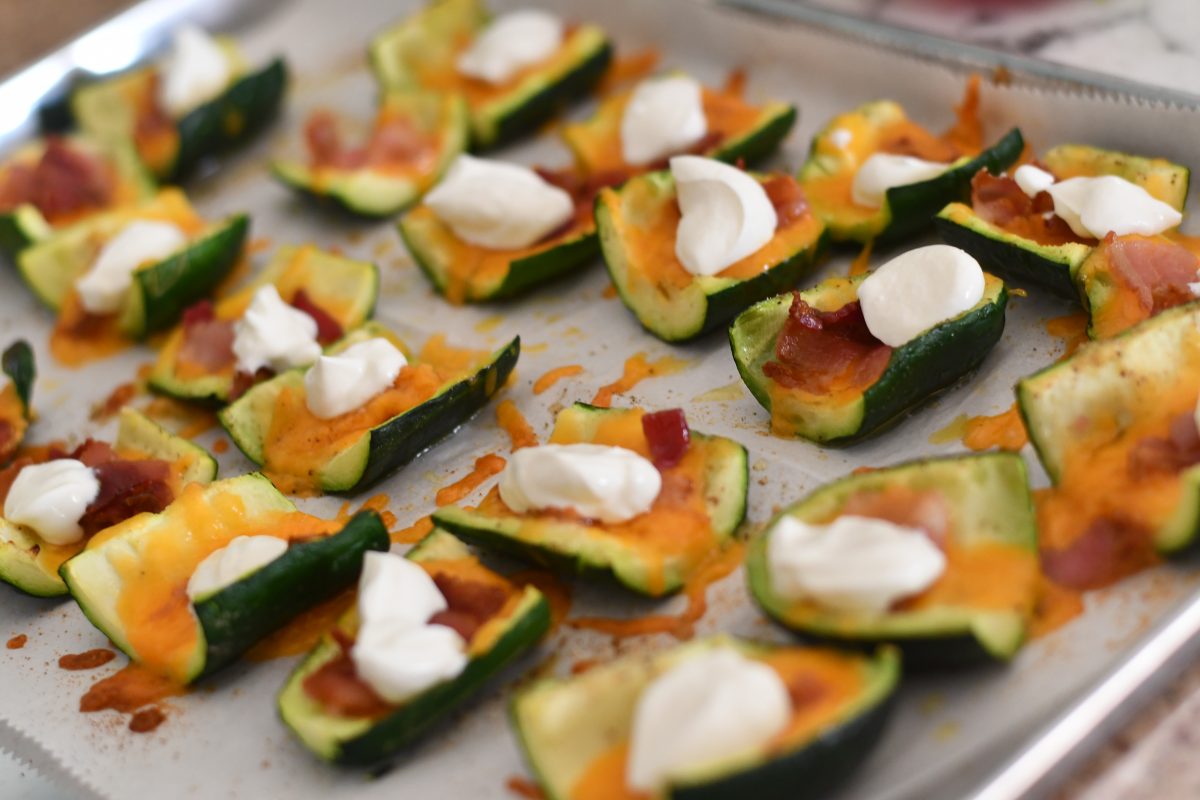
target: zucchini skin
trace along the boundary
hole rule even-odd
[[[23,339],[19,339],[5,349],[0,357],[0,367],[12,382],[18,397],[23,407],[25,418],[30,420],[32,412],[32,394],[36,376],[36,365],[34,353],[28,342]]]
[[[192,679],[200,679],[231,663],[266,635],[280,628],[295,616],[332,597],[355,582],[361,570],[364,554],[369,551],[386,551],[390,546],[389,535],[378,514],[370,510],[359,511],[338,533],[310,541],[295,543],[281,556],[245,578],[194,604],[195,611],[206,640],[206,654],[203,670]]]
[[[797,107],[780,103],[770,103],[763,109],[771,112],[757,128],[741,136],[723,143],[711,153],[710,157],[732,164],[742,160],[748,165],[753,165],[761,162],[775,152],[794,126],[798,116]]]
[[[0,258],[6,259],[14,265],[20,252],[37,241],[52,233],[48,224],[39,212],[32,208],[19,207],[11,211],[0,214]]]

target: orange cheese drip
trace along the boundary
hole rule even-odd
[[[573,599],[570,586],[552,572],[538,569],[529,569],[516,572],[508,576],[511,581],[520,586],[532,586],[540,591],[550,605],[551,623],[551,630],[557,629],[565,620],[570,611]]]
[[[25,417],[25,411],[14,385],[10,383],[0,390],[0,425],[6,429],[0,432],[0,463],[7,462],[8,458],[16,451],[28,427],[28,421]]]
[[[1029,639],[1037,639],[1047,635],[1062,627],[1084,612],[1084,608],[1081,594],[1077,591],[1060,586],[1044,576],[1040,576],[1037,601],[1028,632]]]
[[[298,655],[310,651],[343,614],[355,604],[356,588],[351,588],[301,613],[283,627],[264,638],[247,652],[246,658],[251,661],[264,661]]]
[[[1061,357],[1065,359],[1075,352],[1088,341],[1087,331],[1088,317],[1085,312],[1074,312],[1067,315],[1053,318],[1045,322],[1044,327],[1048,334],[1063,341],[1064,351]]]
[[[603,97],[642,79],[654,72],[661,60],[661,52],[655,48],[645,48],[627,55],[618,55],[613,58],[605,74],[598,85],[595,92],[598,96]]]
[[[439,490],[435,497],[435,504],[440,507],[458,502],[468,495],[484,482],[504,469],[507,463],[505,459],[495,454],[486,454],[476,459],[473,470],[458,481]]]
[[[131,346],[132,342],[118,328],[116,315],[95,316],[86,312],[77,293],[72,290],[65,300],[50,337],[50,350],[55,359],[64,366],[75,368],[113,356]]]
[[[558,382],[563,379],[575,376],[580,374],[584,371],[581,365],[574,364],[558,367],[550,370],[537,379],[533,385],[533,393],[536,395],[542,394]]]
[[[422,539],[433,530],[433,525],[431,517],[427,515],[418,519],[409,527],[402,529],[390,531],[390,539],[393,543],[410,544],[414,544]]]
[[[509,437],[512,451],[526,447],[538,446],[538,439],[532,428],[516,406],[511,400],[507,399],[497,405],[496,412],[497,422]]]
[[[853,277],[865,274],[869,271],[871,254],[873,249],[874,240],[868,240],[851,263],[848,272],[848,277]]]
[[[592,401],[592,405],[606,408],[611,406],[613,396],[624,394],[646,379],[672,374],[680,371],[686,365],[685,361],[668,355],[651,363],[644,352],[638,352],[625,361],[622,377],[616,381],[600,387]]]
[[[1017,405],[1014,403],[1010,408],[998,415],[972,417],[966,420],[963,441],[966,447],[974,451],[980,451],[994,448],[1014,452],[1020,451],[1028,442],[1028,437]]]

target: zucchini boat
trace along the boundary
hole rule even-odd
[[[27,341],[18,340],[5,349],[0,360],[0,367],[9,380],[0,393],[0,465],[6,464],[17,451],[33,418],[32,393],[36,375],[36,367],[34,353]]]
[[[159,180],[176,182],[185,177],[204,159],[243,143],[276,118],[289,80],[286,65],[281,57],[254,71],[248,70],[234,43],[225,36],[216,39],[228,57],[232,70],[229,84],[219,95],[176,118],[163,107],[158,94],[162,71],[155,65],[139,67],[115,76],[95,79],[73,88],[65,104],[71,122],[85,133],[102,140],[132,143],[144,164]]]
[[[131,659],[185,686],[228,665],[266,635],[286,624],[291,618],[346,589],[357,579],[365,551],[387,549],[390,543],[386,529],[375,511],[361,511],[343,525],[302,514],[261,475],[253,473],[203,486],[193,484],[160,514],[137,516],[94,537],[83,552],[63,564],[60,572],[72,595],[91,622]],[[268,536],[287,540],[287,549],[273,560],[246,573],[222,588],[179,602],[195,569],[204,559],[240,536]]]
[[[825,226],[805,207],[801,214],[784,216],[782,211],[773,239],[756,252],[712,276],[693,276],[680,263],[673,248],[680,217],[674,180],[669,170],[634,177],[618,189],[606,188],[596,198],[595,217],[604,259],[617,293],[646,329],[665,341],[678,342],[696,338],[725,323],[750,304],[796,285],[807,274],[825,247]],[[785,175],[760,176],[777,211],[800,192],[793,179]]]
[[[550,627],[550,610],[546,598],[531,584],[521,588],[483,566],[460,541],[436,528],[407,555],[436,579],[463,586],[489,596],[489,604],[470,603],[469,592],[446,593],[450,614],[467,614],[474,629],[467,637],[469,662],[458,676],[425,690],[401,704],[391,704],[377,696],[357,675],[348,652],[360,628],[357,609],[350,609],[293,672],[277,698],[280,717],[302,743],[324,761],[348,766],[373,767],[395,758],[401,750],[474,695],[501,670],[537,644]],[[334,702],[345,693],[323,691],[333,682],[342,687],[350,683],[369,699],[366,707],[348,707]]]
[[[100,142],[80,135],[68,137],[51,136],[31,142],[16,150],[0,167],[0,255],[15,262],[17,254],[27,246],[50,237],[57,230],[99,213],[148,200],[155,194],[155,184],[130,144],[118,142]]]
[[[238,372],[233,347],[235,323],[245,312],[258,289],[266,285],[274,285],[284,301],[311,314],[318,323],[318,340],[326,346],[362,324],[371,314],[377,300],[379,279],[378,268],[373,263],[348,259],[310,246],[280,248],[256,279],[240,291],[211,305],[195,306],[171,333],[162,347],[148,382],[150,388],[181,399],[225,403],[232,399],[235,391],[244,392],[260,378]]]
[[[486,27],[490,18],[482,0],[432,0],[422,11],[378,34],[369,45],[369,58],[374,75],[384,91],[423,89],[462,96],[468,105],[472,145],[476,149],[488,149],[533,132],[557,114],[565,104],[586,96],[603,74],[611,59],[612,47],[604,31],[591,24],[568,25],[559,49],[542,62],[522,69],[506,82],[495,85],[462,74],[455,65],[459,56]]]
[[[1072,356],[1017,383],[1018,403],[1029,437],[1054,487],[1038,497],[1039,529],[1045,572],[1057,582],[1078,588],[1101,587],[1155,562],[1155,553],[1171,556],[1194,549],[1200,529],[1200,439],[1194,414],[1200,389],[1200,306],[1193,304],[1169,309],[1113,338],[1088,344]]]
[[[760,106],[753,105],[743,98],[739,89],[702,86],[701,98],[708,132],[695,153],[730,163],[755,164],[773,153],[788,134],[796,121],[797,114],[795,106],[779,101],[770,101]],[[560,135],[573,154],[578,170],[589,175],[634,175],[646,170],[626,163],[624,159],[620,132],[625,110],[635,89],[631,89],[603,98],[595,114],[587,120],[562,126]]]
[[[304,369],[291,370],[258,385],[220,412],[219,419],[240,450],[286,492],[350,492],[364,489],[413,460],[416,456],[454,431],[484,405],[508,379],[520,355],[520,338],[492,353],[454,348],[435,335],[400,373],[393,387],[374,397],[359,409],[328,420],[317,419],[305,405]],[[332,355],[372,338],[386,338],[407,354],[401,342],[381,326],[370,322],[328,349]]]
[[[890,424],[950,386],[981,364],[1003,333],[1008,294],[1004,283],[986,273],[983,297],[973,308],[924,332],[899,348],[889,349],[877,340],[863,342],[846,369],[810,385],[786,386],[770,375],[777,370],[804,371],[811,365],[780,359],[792,349],[786,345],[797,300],[822,313],[856,310],[858,284],[866,277],[831,278],[806,291],[780,295],[757,303],[736,317],[729,330],[730,345],[739,374],[758,402],[771,414],[771,430],[779,436],[798,436],[815,442],[845,444],[866,437]],[[818,362],[824,357],[817,349],[808,354]],[[845,313],[846,323],[852,322],[854,314]],[[813,362],[813,371],[824,365]]]
[[[745,515],[748,484],[746,449],[732,440],[693,432],[680,462],[662,471],[663,488],[650,510],[623,523],[604,523],[557,510],[518,514],[507,507],[494,487],[476,508],[444,507],[433,514],[434,524],[471,543],[504,552],[567,572],[611,577],[632,591],[655,597],[678,591],[708,556],[729,543]],[[589,443],[625,447],[646,457],[650,452],[642,421],[645,411],[636,408],[610,409],[578,403],[557,413],[551,444]]]
[[[425,204],[418,205],[402,218],[398,226],[401,237],[418,266],[437,291],[453,304],[494,301],[511,298],[532,290],[558,277],[571,273],[593,261],[600,252],[593,211],[593,195],[586,187],[572,193],[575,201],[575,216],[562,231],[530,246],[514,250],[496,250],[480,247],[462,239]]]
[[[249,225],[248,216],[238,214],[216,223],[205,223],[178,189],[167,189],[145,204],[104,214],[66,228],[50,238],[26,249],[18,256],[19,273],[42,303],[59,314],[58,330],[79,339],[95,338],[98,328],[136,340],[173,325],[188,306],[208,294],[224,279],[241,256]],[[75,284],[90,270],[101,248],[127,225],[137,221],[170,222],[189,237],[186,247],[163,259],[143,264],[134,272],[132,284],[115,315],[98,316],[87,313],[79,299]]]
[[[1013,453],[990,453],[918,461],[850,476],[828,484],[782,511],[752,543],[747,556],[748,585],[756,602],[768,616],[790,630],[815,639],[860,646],[888,642],[902,647],[907,665],[949,666],[1012,658],[1023,644],[1037,598],[1039,574],[1036,521],[1023,458]],[[813,525],[827,524],[844,515],[879,518],[910,528],[922,529],[940,546],[945,558],[945,570],[931,586],[881,612],[830,608],[809,597],[789,598],[774,582],[769,548],[777,523],[786,517]]]
[[[1011,178],[1000,175],[1001,170],[989,167],[990,174],[975,177],[973,196],[960,198],[937,213],[936,226],[943,240],[969,252],[987,268],[1015,284],[1034,286],[1066,299],[1077,300],[1080,292],[1074,278],[1097,241],[1080,237],[1052,213],[1048,220],[1043,214],[1054,211],[1052,202],[1039,205],[1036,199],[1028,199]],[[1115,175],[1140,186],[1154,197],[1182,211],[1187,195],[1191,172],[1185,167],[1160,158],[1147,158],[1073,143],[1051,148],[1038,163],[1058,179]],[[1004,208],[993,212],[987,198],[994,199],[1000,189]],[[1017,206],[1005,197],[1019,201]]]
[[[287,159],[273,161],[271,169],[277,179],[306,196],[329,202],[351,213],[370,218],[391,217],[412,205],[439,180],[451,162],[466,148],[469,134],[467,107],[460,95],[412,91],[385,93],[367,142],[360,148],[345,148],[339,143],[336,118],[330,112],[316,111],[308,120],[305,131],[308,147],[309,160]]]
[[[117,436],[113,446],[89,440],[71,453],[48,448],[37,456],[17,461],[6,471],[10,480],[25,466],[59,457],[73,457],[93,468],[100,483],[101,494],[86,510],[79,522],[86,538],[72,544],[50,544],[29,528],[0,518],[0,579],[29,595],[49,597],[66,595],[67,589],[59,574],[60,565],[85,549],[89,540],[107,528],[139,513],[159,511],[191,483],[207,484],[217,476],[217,462],[203,448],[170,433],[137,411],[127,407],[121,411]]]
[[[801,800],[824,797],[861,766],[885,730],[900,677],[900,658],[893,648],[881,648],[870,656],[823,649],[750,643],[721,634],[656,653],[628,655],[570,678],[544,678],[518,690],[511,703],[511,721],[530,768],[549,800],[569,800],[586,797],[727,800],[752,797],[767,800]],[[753,748],[735,747],[712,762],[679,769],[660,793],[644,794],[627,787],[626,774],[636,709],[647,687],[669,669],[720,650],[728,650],[771,668],[792,692],[788,726],[765,745]]]
[[[828,226],[832,240],[866,242],[874,240],[893,242],[909,237],[930,227],[935,216],[948,203],[969,198],[972,176],[985,167],[996,174],[1018,160],[1025,146],[1020,130],[1014,128],[989,147],[975,150],[936,136],[908,118],[900,104],[887,100],[872,102],[834,118],[814,139],[798,177],[815,212]],[[929,179],[887,189],[881,206],[875,209],[854,202],[853,180],[864,162],[877,153],[908,155],[949,165],[945,171]]]

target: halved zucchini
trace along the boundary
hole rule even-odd
[[[695,766],[653,797],[675,800],[733,800],[741,798],[796,800],[824,797],[860,767],[885,730],[900,677],[900,658],[893,648],[881,648],[870,656],[820,649],[750,643],[720,634],[656,653],[628,655],[570,678],[543,678],[516,692],[511,705],[511,720],[528,763],[549,800],[569,800],[580,797],[650,797],[629,789],[624,780],[634,714],[642,694],[654,679],[682,662],[719,649],[728,649],[773,668],[787,686],[797,686],[792,725],[766,746],[747,753],[742,747],[713,763]],[[821,714],[807,704],[821,702]],[[803,700],[814,695],[820,700]]]
[[[776,358],[777,340],[788,319],[793,294],[783,294],[760,302],[740,314],[729,328],[730,345],[739,374],[757,401],[771,413],[772,432],[782,436],[796,436],[827,444],[847,444],[881,430],[952,385],[981,364],[1003,333],[1008,293],[1002,281],[985,273],[984,297],[973,308],[930,329],[893,351],[881,376],[865,389],[821,395],[783,387],[764,373],[764,364]],[[833,311],[857,300],[857,286],[866,275],[849,278],[831,278],[798,295],[811,306],[822,311]]]
[[[253,473],[202,487],[194,485],[161,514],[137,516],[95,537],[83,552],[63,564],[60,575],[89,620],[131,659],[184,684],[191,683],[231,663],[259,640],[299,614],[355,583],[366,550],[386,550],[390,543],[386,529],[375,511],[361,511],[341,527],[302,514],[261,475]],[[274,535],[289,540],[289,547],[281,556],[218,591],[181,605],[177,598],[201,560],[239,535]]]
[[[188,306],[212,291],[231,270],[241,255],[249,226],[249,218],[241,213],[217,223],[204,224],[180,190],[167,188],[146,204],[101,215],[64,229],[48,239],[24,250],[17,259],[20,273],[35,295],[52,310],[61,312],[75,294],[74,285],[91,267],[103,243],[135,219],[171,222],[181,227],[191,238],[187,247],[163,260],[140,267],[134,274],[133,285],[117,315],[116,325],[125,336],[138,339],[173,325]]]
[[[328,633],[292,673],[276,700],[281,718],[303,744],[323,760],[344,765],[363,767],[376,766],[395,758],[400,750],[474,695],[502,669],[530,649],[546,634],[550,623],[549,603],[534,586],[517,587],[480,564],[465,545],[449,534],[435,529],[407,554],[435,575],[443,574],[504,587],[509,596],[499,613],[487,621],[469,640],[470,661],[457,677],[429,688],[399,705],[390,705],[377,716],[348,716],[328,708],[305,690],[306,680],[330,663],[345,657],[342,641],[353,641],[358,629],[357,609],[351,609],[336,624],[340,637]]]
[[[982,218],[969,205],[969,197],[962,197],[940,210],[935,221],[939,233],[946,242],[970,252],[986,268],[1014,283],[1040,288],[1066,299],[1075,300],[1080,296],[1074,276],[1093,249],[1093,243],[1081,241],[1058,244],[1043,244],[1007,230]],[[1182,211],[1186,200],[1190,177],[1189,168],[1158,158],[1147,158],[1085,145],[1067,144],[1050,149],[1041,159],[1041,163],[1060,180],[1076,177],[1118,176],[1142,187],[1153,196]],[[988,167],[994,175],[1001,171]]]
[[[1036,521],[1023,458],[1013,453],[990,453],[916,461],[847,477],[824,486],[777,515],[751,544],[747,558],[747,575],[752,596],[767,615],[785,627],[806,636],[841,644],[870,645],[887,642],[901,646],[908,664],[950,666],[986,660],[1008,661],[1023,644],[1037,598],[1039,571]],[[774,525],[785,516],[813,524],[825,524],[848,511],[843,510],[851,499],[890,504],[901,515],[921,500],[933,501],[945,515],[946,572],[926,591],[881,614],[831,610],[809,600],[794,601],[780,596],[772,586],[767,550]]]
[[[704,86],[701,91],[708,132],[703,149],[698,154],[730,163],[742,162],[751,166],[773,153],[793,127],[797,114],[795,106],[779,101],[770,101],[758,107],[744,100],[739,92]],[[573,154],[579,171],[590,175],[613,174],[633,175],[645,170],[626,163],[623,156],[620,130],[624,112],[632,94],[632,89],[604,98],[594,115],[586,121],[564,125],[560,135]]]
[[[15,262],[18,253],[30,245],[50,237],[56,230],[86,218],[122,206],[133,205],[152,198],[156,190],[154,181],[139,159],[136,152],[128,142],[101,142],[82,135],[60,137],[61,144],[91,160],[104,172],[111,188],[109,196],[101,206],[88,203],[66,212],[56,212],[49,217],[33,202],[24,202],[6,210],[0,210],[0,255]],[[47,151],[50,139],[38,139],[16,150],[0,167],[0,186],[4,185],[14,169],[35,169]]]
[[[313,164],[300,160],[277,160],[272,163],[272,172],[276,178],[305,195],[330,202],[352,213],[367,217],[390,217],[409,207],[440,179],[451,162],[466,149],[469,132],[467,106],[460,96],[417,91],[394,91],[384,95],[373,127],[377,130],[389,124],[402,124],[408,132],[426,140],[432,153],[424,150],[407,162],[370,164],[355,169]]]
[[[691,431],[691,442],[681,462],[663,472],[664,484],[678,485],[679,491],[663,492],[649,511],[624,523],[606,524],[573,518],[560,512],[516,514],[505,505],[494,487],[476,508],[444,507],[432,515],[436,525],[467,541],[572,573],[609,576],[633,591],[650,596],[660,596],[677,591],[711,553],[729,543],[745,515],[748,484],[746,449],[732,440]],[[648,456],[641,409],[599,408],[578,402],[558,413],[550,442],[610,444],[629,448]]]
[[[363,429],[359,423],[363,408],[332,420],[309,419],[308,427],[277,419],[281,402],[302,415],[308,413],[303,401],[305,368],[292,370],[260,384],[220,412],[219,419],[233,440],[250,460],[265,467],[268,475],[286,490],[300,491],[347,492],[364,489],[401,467],[451,433],[484,406],[507,379],[519,358],[520,338],[490,354],[451,349],[441,365],[433,352],[430,358],[412,357],[397,382],[402,386],[407,377],[420,380],[421,370],[431,371],[438,382],[428,397],[383,421]],[[366,339],[385,336],[404,351],[403,345],[392,334],[375,323],[368,323],[329,349],[335,353]],[[293,442],[301,449],[282,458],[273,455],[273,446],[286,433],[307,438]],[[351,427],[343,431],[338,419]]]
[[[456,67],[457,57],[488,24],[489,16],[482,0],[432,0],[423,10],[377,35],[370,44],[369,56],[373,72],[384,91],[404,90],[416,88],[463,95],[469,108],[472,145],[477,149],[491,148],[530,133],[557,114],[565,104],[585,96],[602,75],[611,58],[611,46],[605,33],[595,25],[585,24],[569,27],[560,49],[546,61],[523,70],[503,85],[496,86],[462,75]]]
[[[680,217],[672,174],[665,170],[633,178],[618,189],[602,189],[596,200],[596,221],[602,251],[611,279],[620,297],[647,330],[665,341],[675,342],[693,339],[723,324],[751,304],[795,285],[812,267],[825,246],[825,225],[809,212],[776,229],[774,238],[752,255],[713,276],[692,276],[677,262],[672,245]],[[770,176],[760,176],[759,181],[771,180]]]
[[[888,189],[882,207],[877,209],[857,205],[852,198],[853,180],[862,163],[879,151],[896,132],[919,128],[907,116],[899,104],[887,100],[872,102],[834,118],[813,140],[808,158],[798,175],[816,215],[825,221],[834,240],[865,242],[873,240],[892,242],[909,237],[929,227],[937,214],[948,203],[969,198],[971,178],[983,167],[997,174],[1016,161],[1024,150],[1024,141],[1018,128],[1012,129],[994,144],[978,153],[962,155],[943,173],[931,179]]]
[[[575,221],[565,232],[522,249],[509,251],[484,249],[462,240],[428,206],[418,205],[401,219],[398,226],[401,237],[416,263],[438,292],[453,304],[490,301],[511,298],[540,286],[558,277],[572,272],[590,263],[599,253],[598,237],[590,208],[585,216],[578,214]]]
[[[171,488],[176,497],[190,483],[207,484],[217,476],[217,463],[207,451],[187,440],[171,434],[139,412],[127,407],[122,409],[114,448],[121,457],[132,460],[157,459],[169,462],[171,471]],[[86,548],[87,540],[69,545],[53,545],[44,541],[33,531],[0,518],[0,579],[29,595],[50,597],[66,595],[68,589],[58,574],[60,565]]]
[[[215,319],[232,324],[242,316],[257,290],[268,284],[274,285],[285,302],[291,302],[301,291],[346,332],[359,327],[372,313],[378,296],[379,276],[377,265],[369,262],[352,260],[311,246],[281,247],[252,283],[241,290],[217,303],[214,310]],[[235,378],[236,363],[232,360],[218,372],[212,372],[200,364],[180,359],[187,337],[187,328],[180,326],[173,330],[160,350],[158,359],[148,381],[150,388],[181,399],[228,403]]]
[[[9,383],[0,392],[0,467],[8,462],[18,449],[33,418],[32,393],[36,375],[36,367],[33,349],[25,340],[18,340],[5,349],[0,360],[0,366],[9,379]]]
[[[286,64],[280,57],[256,71],[247,71],[234,43],[227,38],[217,37],[238,73],[221,94],[177,119],[170,119],[161,108],[156,95],[160,72],[156,66],[140,67],[110,78],[102,78],[82,84],[72,91],[67,102],[71,118],[82,131],[103,140],[133,143],[146,166],[161,180],[178,181],[195,168],[200,161],[246,141],[275,118],[281,105],[288,79]]]
[[[1165,461],[1155,452],[1181,440],[1176,427],[1192,422],[1200,388],[1200,306],[1193,304],[1169,309],[1113,338],[1087,344],[1072,356],[1020,381],[1016,388],[1019,406],[1031,442],[1055,488],[1038,502],[1043,551],[1068,550],[1096,521],[1108,518],[1128,530],[1130,551],[1138,547],[1170,556],[1193,549],[1200,531],[1200,468],[1187,458],[1175,463],[1168,448]],[[1142,458],[1135,454],[1145,441],[1152,447]]]

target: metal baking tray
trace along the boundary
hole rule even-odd
[[[275,128],[186,187],[204,214],[250,210],[254,235],[277,243],[313,241],[377,260],[384,274],[378,317],[416,342],[438,330],[465,344],[492,344],[519,332],[525,345],[515,384],[506,391],[542,435],[548,432],[553,411],[619,376],[623,360],[638,351],[684,359],[686,369],[639,385],[624,401],[662,407],[684,406],[696,429],[732,436],[750,448],[752,471],[750,522],[762,524],[773,509],[860,465],[877,466],[960,448],[929,441],[958,413],[995,413],[1010,405],[1013,381],[1056,358],[1061,343],[1046,335],[1042,322],[1072,309],[1035,295],[1012,302],[1005,338],[978,374],[887,434],[851,449],[831,450],[768,436],[765,412],[742,390],[721,334],[673,348],[643,333],[618,301],[604,297],[607,279],[600,264],[514,304],[454,309],[435,297],[407,257],[391,224],[357,224],[303,204],[269,180],[264,159],[290,146],[306,112],[317,104],[367,116],[375,94],[363,53],[371,34],[417,7],[417,0],[349,0],[334,7],[320,0],[146,0],[0,83],[0,152],[36,131],[36,109],[81,74],[114,72],[158,51],[171,27],[186,18],[238,37],[253,62],[284,52],[295,75],[286,113]],[[169,721],[152,736],[134,736],[114,717],[78,714],[77,700],[96,675],[59,672],[55,658],[105,643],[70,603],[46,603],[6,592],[0,608],[0,630],[29,633],[29,645],[0,659],[0,742],[79,795],[116,796],[504,797],[506,777],[524,772],[504,718],[504,686],[554,652],[561,669],[573,660],[671,644],[663,637],[614,643],[604,636],[565,629],[377,780],[322,766],[292,741],[274,716],[273,698],[292,662],[239,665],[174,704]],[[812,134],[830,115],[875,97],[892,97],[934,128],[948,123],[967,72],[1004,67],[1005,79],[985,88],[984,118],[992,135],[1016,122],[1036,148],[1076,139],[1200,164],[1200,115],[1194,97],[971,47],[776,0],[733,0],[740,8],[697,0],[533,0],[570,18],[594,20],[609,29],[620,50],[659,46],[665,66],[680,65],[711,82],[735,66],[748,69],[750,95],[797,102],[802,117],[775,166],[797,168]],[[878,750],[838,798],[1011,798],[1046,795],[1135,708],[1200,651],[1200,575],[1192,564],[1160,567],[1088,598],[1088,614],[1029,647],[1008,667],[908,677],[893,724]],[[153,356],[143,348],[73,372],[54,365],[44,345],[51,323],[10,271],[0,274],[0,341],[28,335],[39,351],[41,419],[34,440],[101,432],[88,409]],[[453,437],[380,486],[403,525],[430,511],[436,488],[464,473],[477,453],[506,449],[504,436],[486,410]],[[714,587],[700,632],[724,630],[759,638],[780,638],[747,600],[740,571]],[[655,606],[580,583],[575,591],[575,613],[620,615],[678,608],[678,600]],[[501,153],[526,163],[566,164],[566,150],[549,134]],[[584,365],[586,374],[535,398],[529,386],[544,371],[570,362]],[[845,270],[852,253],[837,253],[810,281]],[[233,452],[221,456],[223,475],[238,474],[249,465]],[[303,505],[330,514],[341,502],[327,497]]]

